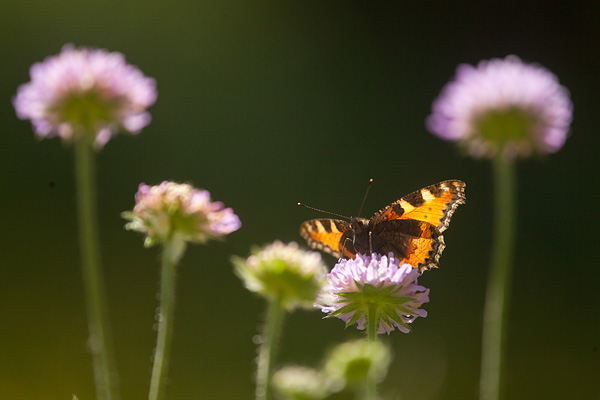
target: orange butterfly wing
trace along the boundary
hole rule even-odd
[[[373,251],[385,253],[391,251],[404,263],[408,263],[422,271],[439,266],[439,259],[445,246],[444,240],[441,233],[447,229],[451,218],[459,204],[465,204],[466,198],[464,194],[465,183],[458,180],[451,180],[428,186],[412,193],[391,204],[374,214],[369,223],[375,243]]]
[[[410,219],[425,222],[436,226],[440,233],[446,230],[449,224],[450,220],[459,204],[465,204],[466,200],[464,192],[466,185],[464,182],[457,180],[449,180],[437,184],[428,186],[403,197],[399,200],[391,204],[374,214],[371,219],[375,223],[383,220]]]
[[[345,258],[353,258],[355,254],[352,244],[353,232],[348,222],[342,220],[328,219],[312,219],[301,224],[300,231],[301,236],[305,239],[311,248],[320,250],[340,259],[343,250]]]

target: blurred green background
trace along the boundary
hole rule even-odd
[[[257,333],[264,305],[235,278],[228,258],[233,254],[246,256],[252,244],[267,244],[275,239],[301,241],[297,227],[304,220],[321,216],[295,205],[299,201],[347,215],[357,213],[368,178],[376,179],[365,206],[366,215],[414,190],[452,177],[466,181],[468,204],[459,208],[445,237],[447,245],[439,270],[425,273],[420,282],[431,289],[428,318],[416,320],[412,333],[390,335],[396,358],[383,389],[397,399],[473,399],[477,397],[481,324],[491,236],[492,185],[489,163],[463,158],[453,145],[434,138],[423,126],[432,102],[459,64],[512,54],[547,67],[570,89],[575,107],[572,135],[560,152],[547,158],[519,162],[518,234],[507,355],[507,399],[600,399],[600,263],[593,251],[598,248],[600,111],[600,7],[598,2],[483,2],[199,1],[91,1],[3,0],[0,6],[0,125],[0,227],[0,399],[70,399],[73,392],[82,400],[94,398],[91,359],[86,350],[87,329],[77,245],[72,151],[55,140],[36,141],[29,122],[17,120],[10,101],[19,84],[29,81],[28,66],[58,52],[65,42],[119,51],[158,83],[159,99],[151,111],[154,122],[137,137],[118,136],[98,156],[99,213],[104,266],[124,400],[146,398],[156,333],[153,329],[158,283],[158,249],[143,249],[141,235],[125,231],[120,213],[133,207],[137,185],[170,179],[206,188],[240,215],[244,227],[221,242],[191,247],[179,268],[175,334],[168,393],[170,399],[252,399],[255,347],[251,338]],[[296,312],[288,318],[279,362],[317,365],[326,348],[359,334],[336,320],[322,320],[320,312]]]

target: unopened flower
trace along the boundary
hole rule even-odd
[[[495,59],[480,62],[476,67],[464,64],[458,67],[455,78],[444,87],[440,95],[433,104],[432,113],[427,120],[427,128],[442,139],[459,142],[475,157],[492,157],[500,153],[506,160],[535,153],[544,154],[557,152],[565,143],[571,122],[573,106],[567,89],[559,84],[558,79],[553,73],[539,65],[523,63],[517,56],[509,56],[504,59]]]
[[[330,395],[330,387],[322,372],[309,367],[297,366],[287,366],[274,373],[272,379],[272,385],[278,397],[283,400],[319,400],[324,399]]]
[[[365,383],[370,378],[376,382],[380,382],[384,379],[389,367],[391,360],[391,353],[388,347],[379,341],[370,341],[362,339],[341,344],[332,349],[328,356],[323,369],[325,374],[331,381],[333,386],[340,390],[346,387],[359,386]]]
[[[417,279],[420,275],[417,269],[412,268],[409,264],[399,265],[399,260],[391,253],[387,256],[374,253],[370,255],[357,254],[356,259],[344,259],[339,261],[327,276],[327,282],[318,300],[317,304],[328,316],[342,319],[348,326],[356,323],[358,329],[364,330],[368,315],[375,318],[378,322],[378,333],[389,333],[395,329],[408,333],[410,324],[418,317],[427,317],[427,312],[419,308],[423,303],[429,302],[429,290],[417,284]]]
[[[292,309],[298,306],[306,308],[311,308],[317,296],[325,281],[326,268],[319,253],[300,249],[297,243],[293,242],[286,244],[279,241],[275,242],[260,249],[254,249],[251,256],[246,259],[236,257],[232,258],[236,273],[242,280],[247,288],[251,291],[261,294],[269,299],[281,302],[286,309]]]
[[[136,204],[132,212],[124,212],[122,216],[132,222],[126,223],[126,229],[142,232],[147,235],[145,245],[150,246],[158,242],[163,242],[176,239],[185,242],[198,242],[203,243],[210,239],[217,239],[237,230],[242,226],[238,217],[231,208],[225,208],[222,202],[211,202],[209,191],[196,189],[190,185],[164,181],[160,185],[150,186],[143,183],[139,185],[139,189],[135,196]]]
[[[34,64],[30,70],[31,81],[19,87],[13,102],[18,118],[31,120],[36,134],[41,137],[51,137],[58,136],[65,140],[79,139],[82,134],[95,135],[88,138],[100,147],[107,143],[119,130],[123,129],[132,133],[137,133],[149,123],[151,118],[146,109],[155,102],[157,95],[154,79],[146,77],[138,68],[126,63],[124,57],[121,53],[83,47],[77,48],[69,44],[64,46],[60,54],[49,57],[41,63]]]

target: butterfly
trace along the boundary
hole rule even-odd
[[[355,258],[357,253],[364,254],[376,253],[386,255],[391,252],[400,260],[400,264],[407,263],[422,272],[429,269],[439,267],[439,259],[445,246],[442,233],[448,228],[451,218],[458,206],[466,202],[464,191],[466,184],[459,180],[447,180],[421,189],[405,196],[378,211],[370,219],[351,217],[349,221],[334,219],[312,219],[301,224],[300,233],[311,248],[320,250],[339,258]]]

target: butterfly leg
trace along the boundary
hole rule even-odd
[[[372,233],[373,232],[369,231],[369,251],[371,255],[373,253],[372,240]]]
[[[345,253],[346,243],[351,240],[350,238],[346,238],[344,241],[344,243],[342,247],[341,254],[341,259],[345,258]]]

